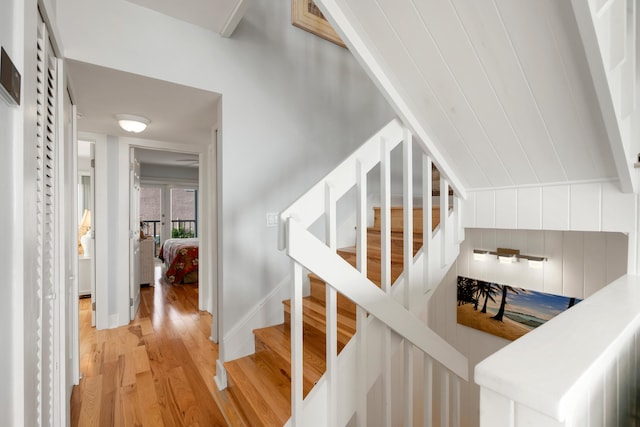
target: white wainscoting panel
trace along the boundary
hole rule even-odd
[[[517,228],[518,206],[518,194],[516,189],[509,189],[505,190],[496,191],[495,196],[495,209],[496,221],[495,219],[496,228],[502,228],[513,229]]]
[[[604,183],[602,186],[602,229],[608,231],[614,231],[627,232],[634,229],[634,220],[636,217],[637,203],[637,199],[632,195],[625,193],[621,193],[617,183]]]
[[[476,193],[476,214],[475,216],[476,224],[467,226],[475,226],[481,228],[495,228],[495,191],[483,191]]]
[[[607,246],[606,283],[610,283],[620,277],[619,271],[623,269],[627,270],[627,251],[628,239],[626,235],[621,233],[609,233],[606,240]]]
[[[569,230],[569,185],[562,185],[560,186],[551,186],[542,188],[542,228],[546,230]]]
[[[568,231],[570,232],[564,232],[563,263],[562,276],[563,287],[562,294],[565,295],[583,299],[584,295],[584,237],[585,233]],[[600,260],[599,265],[601,270],[604,266],[604,260]]]
[[[548,258],[543,267],[544,272],[543,287],[543,291],[548,293],[557,294],[561,294],[563,289],[562,283],[563,275],[563,232],[544,231],[545,246],[543,255]]]
[[[517,200],[517,229],[528,229],[537,230],[542,228],[542,189],[538,187],[536,188],[524,188],[518,189]]]
[[[601,218],[602,188],[601,183],[594,184],[570,185],[570,230],[595,231],[601,230]]]
[[[606,242],[608,234],[602,233],[584,233],[584,298],[588,297],[600,288],[602,283],[606,283],[606,269],[600,268],[600,262],[607,259],[607,246]]]
[[[465,205],[465,213],[462,219],[464,228],[488,228],[507,229],[597,231],[635,232],[636,227],[637,197],[634,193],[622,193],[617,182],[606,181],[593,183],[582,183],[513,189],[481,190],[469,193]]]
[[[462,219],[461,223],[463,227],[467,224],[476,224],[476,192],[467,193],[467,199],[461,200],[462,208]]]

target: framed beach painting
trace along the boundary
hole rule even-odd
[[[473,328],[510,340],[515,340],[581,301],[579,299],[534,291],[512,286],[483,281],[462,276],[458,276],[457,287],[457,323]]]
[[[292,0],[292,24],[300,28],[341,46],[346,47],[344,43],[316,5],[312,0]]]

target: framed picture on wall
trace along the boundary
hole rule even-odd
[[[560,313],[574,306],[580,299],[535,291],[504,284],[499,284],[466,277],[458,276],[457,283],[457,323],[494,335],[510,340],[514,340],[543,324]]]
[[[341,46],[346,47],[344,43],[316,5],[312,0],[292,0],[292,24],[300,28]]]

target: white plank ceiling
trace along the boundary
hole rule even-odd
[[[466,189],[506,187],[609,179],[618,177],[577,26],[569,0],[338,0],[336,2],[367,41],[382,67],[429,135]]]

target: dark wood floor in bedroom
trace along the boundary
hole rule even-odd
[[[81,382],[73,390],[71,402],[71,426],[77,426],[221,426],[243,426],[233,402],[226,393],[218,391],[213,379],[218,351],[217,345],[209,340],[212,318],[209,313],[197,311],[198,291],[197,284],[169,286],[160,278],[155,286],[142,288],[140,310],[131,325],[115,329],[98,331],[90,326],[90,299],[80,299],[80,332]]]

